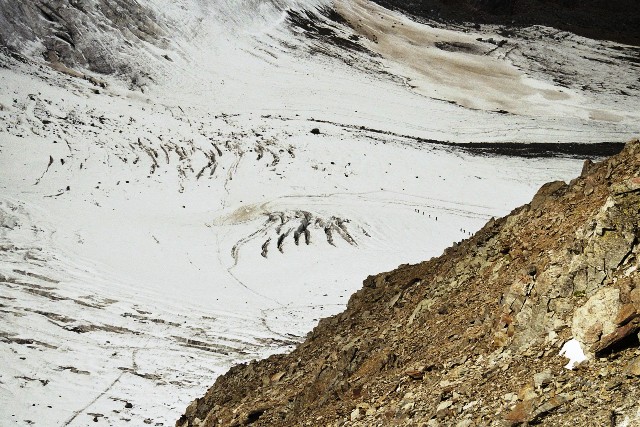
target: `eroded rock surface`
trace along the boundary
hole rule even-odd
[[[638,331],[640,327],[640,283],[638,249],[640,209],[640,141],[629,142],[622,153],[598,164],[588,164],[582,175],[568,184],[556,183],[544,185],[531,203],[516,209],[507,217],[490,221],[473,237],[447,249],[442,256],[416,265],[403,265],[394,271],[367,278],[362,289],[352,296],[344,313],[322,320],[293,353],[234,367],[189,407],[175,426],[258,426],[515,425],[540,422],[550,425],[621,425],[638,421]],[[564,369],[566,359],[557,354],[564,343],[575,337],[588,357],[573,370]]]
[[[141,52],[149,58],[160,55],[145,47],[150,45],[159,50],[169,48],[168,29],[166,19],[162,19],[149,7],[142,3],[125,0],[105,1],[101,0],[81,1],[37,0],[25,2],[2,0],[0,4],[0,45],[27,57],[41,55],[54,69],[76,77],[84,77],[87,72],[105,75],[118,75],[131,80],[132,87],[140,87],[148,82],[152,69],[130,59]]]

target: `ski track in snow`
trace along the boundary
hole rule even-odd
[[[464,28],[451,30],[421,24],[362,0],[333,2],[333,6],[351,26],[329,19],[330,3],[294,1],[250,2],[240,11],[230,3],[196,6],[190,1],[149,0],[168,28],[179,29],[168,65],[162,49],[145,44],[133,65],[157,66],[156,83],[137,93],[113,77],[108,88],[97,88],[88,81],[60,74],[36,61],[22,62],[0,52],[0,359],[0,425],[82,426],[87,425],[173,425],[186,406],[232,365],[292,349],[321,318],[341,311],[366,276],[437,256],[452,243],[468,237],[493,216],[501,216],[530,199],[543,182],[577,176],[583,161],[571,158],[530,159],[473,155],[472,151],[426,142],[574,142],[623,141],[635,135],[639,112],[636,68],[616,56],[612,65],[595,59],[625,53],[627,48],[534,27],[500,46],[485,40],[500,37],[494,28],[479,34]],[[476,70],[466,83],[464,67]],[[578,69],[570,82],[566,71]]]

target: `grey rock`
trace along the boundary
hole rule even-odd
[[[640,356],[638,357],[637,357],[633,360],[626,366],[624,371],[627,376],[640,376]]]
[[[534,375],[534,382],[535,388],[540,388],[545,386],[549,384],[553,381],[553,376],[551,372],[552,371],[546,370],[545,371],[538,373]]]
[[[592,295],[584,305],[576,310],[572,322],[572,332],[574,337],[579,341],[585,343],[593,342],[597,335],[607,335],[613,332],[616,328],[615,320],[620,308],[620,303],[619,299],[620,293],[618,289],[609,287],[598,290],[594,295]]]

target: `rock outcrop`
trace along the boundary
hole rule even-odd
[[[547,425],[637,425],[640,421],[638,377],[640,370],[638,332],[640,328],[640,284],[638,242],[640,235],[640,141],[629,142],[621,153],[600,163],[585,162],[582,175],[569,183],[555,182],[543,185],[530,204],[520,207],[504,218],[491,220],[472,237],[445,250],[443,256],[415,265],[404,265],[391,272],[366,278],[363,288],[352,296],[345,312],[322,320],[294,352],[234,367],[189,407],[175,426],[387,426],[391,425],[438,426],[524,425],[543,422]],[[586,359],[570,370],[565,368],[567,360],[558,354],[566,342],[564,351],[584,353]]]

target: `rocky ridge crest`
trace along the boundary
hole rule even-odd
[[[397,9],[421,18],[445,22],[471,23],[476,26],[482,24],[505,26],[503,30],[508,32],[520,28],[536,25],[552,27],[593,39],[617,41],[617,42],[636,46],[640,45],[640,4],[633,0],[611,0],[606,2],[599,0],[466,0],[411,0],[407,1],[389,0],[374,0],[386,8]]]
[[[175,425],[180,427],[207,426],[384,426],[395,425],[440,426],[524,425],[543,422],[547,425],[633,425],[640,422],[638,377],[640,373],[640,285],[638,240],[640,236],[640,140],[630,141],[621,153],[597,164],[586,160],[581,176],[568,183],[554,182],[544,185],[530,202],[501,219],[492,219],[474,236],[445,250],[444,255],[416,265],[403,265],[393,271],[366,278],[363,288],[352,296],[344,313],[323,320],[292,353],[236,366],[216,381],[203,397],[195,400]],[[558,355],[562,345],[571,339],[577,339],[588,359],[572,370],[565,369],[566,359]]]

